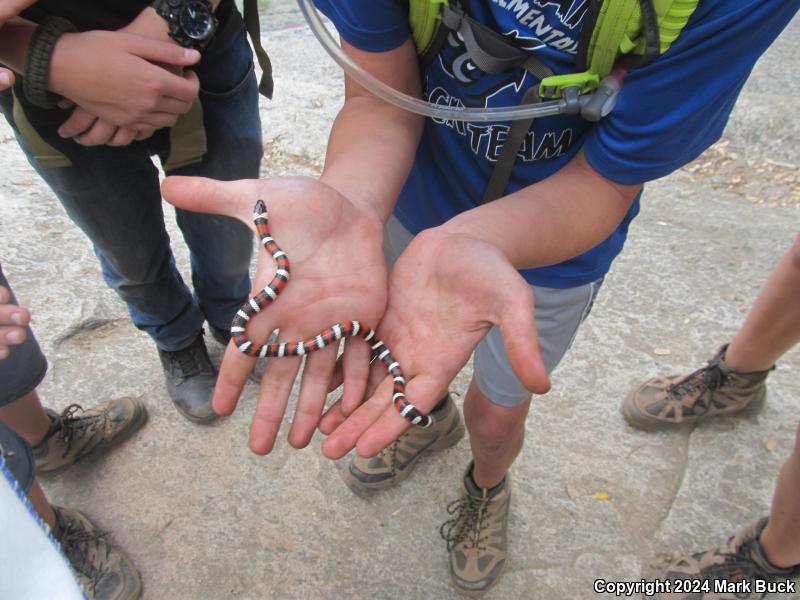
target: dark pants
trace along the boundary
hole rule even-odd
[[[33,144],[22,137],[12,115],[13,99],[10,92],[0,94],[0,104],[31,164],[55,192],[70,217],[91,239],[106,281],[126,303],[134,325],[148,333],[162,350],[176,350],[188,346],[199,332],[205,319],[217,328],[227,329],[235,312],[247,300],[250,289],[249,270],[253,238],[247,226],[231,218],[176,210],[177,222],[190,251],[193,291],[186,285],[176,267],[164,221],[158,171],[150,157],[157,154],[165,165],[170,149],[170,130],[160,130],[149,140],[118,148],[104,146],[87,148],[59,137],[56,130],[70,114],[59,109],[44,110],[21,103],[28,121],[44,141],[69,159],[71,166],[50,166],[38,158]],[[258,177],[262,148],[257,87],[250,48],[244,30],[206,56],[196,70],[201,83],[200,95],[207,146],[203,161],[172,169],[168,174],[201,176],[227,180]]]

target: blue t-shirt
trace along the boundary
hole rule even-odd
[[[575,115],[536,119],[519,152],[507,191],[512,192],[548,177],[560,169],[582,148],[591,166],[606,178],[624,184],[637,184],[663,177],[696,158],[721,135],[739,93],[754,64],[800,8],[800,0],[702,0],[683,32],[663,56],[629,73],[614,112],[595,125]],[[476,207],[482,197],[511,123],[471,123],[428,119],[412,170],[395,208],[395,216],[413,233],[442,224],[460,212]],[[557,74],[574,72],[577,44],[590,0],[466,0],[461,3],[469,14],[536,55]],[[527,89],[539,82],[521,68],[497,75],[485,74],[472,63],[459,36],[450,35],[438,56],[423,73],[425,98],[436,103],[486,107],[518,105]],[[315,0],[318,7],[331,19],[344,39],[361,50],[380,52],[399,47],[410,35],[407,0]],[[585,284],[604,276],[624,244],[629,224],[639,211],[638,198],[616,230],[604,241],[584,254],[556,265],[521,271],[529,283],[561,289]]]

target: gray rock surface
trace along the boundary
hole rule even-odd
[[[509,569],[489,598],[593,598],[593,580],[635,580],[656,575],[677,552],[708,548],[768,509],[777,472],[791,449],[798,420],[800,349],[788,353],[770,378],[770,401],[759,417],[719,421],[688,432],[647,434],[629,428],[617,410],[623,396],[637,382],[663,372],[683,372],[701,366],[737,329],[771,268],[797,235],[800,212],[797,155],[799,105],[796,72],[800,23],[797,18],[757,66],[740,99],[723,139],[695,162],[667,178],[649,185],[626,248],[610,273],[590,319],[583,326],[572,350],[553,377],[553,391],[535,402],[527,423],[528,443],[512,470],[515,484]],[[446,552],[437,532],[469,456],[467,442],[420,463],[417,473],[395,490],[364,498],[353,495],[339,479],[337,468],[319,452],[320,435],[302,452],[285,442],[291,409],[275,451],[268,458],[251,455],[245,443],[257,387],[249,382],[236,414],[210,426],[195,426],[180,418],[168,400],[154,344],[130,324],[125,308],[105,286],[89,243],[66,217],[56,199],[28,165],[4,122],[0,127],[0,257],[19,299],[33,310],[35,332],[51,363],[40,391],[46,405],[55,408],[127,395],[143,398],[151,414],[147,426],[115,452],[43,481],[47,494],[56,503],[85,510],[129,552],[141,570],[147,599],[306,598],[457,598],[448,585]],[[261,106],[265,143],[264,176],[318,173],[323,160],[328,128],[342,101],[340,71],[316,43],[290,2],[275,3],[262,36],[275,64],[276,99]],[[169,224],[180,266],[189,263],[176,226]],[[467,367],[452,385],[462,395],[471,375]]]

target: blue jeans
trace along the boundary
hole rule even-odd
[[[21,101],[28,120],[42,139],[67,157],[73,166],[55,167],[43,165],[20,134],[12,115],[13,100],[9,92],[0,95],[0,104],[30,162],[55,193],[71,218],[92,241],[106,281],[125,302],[135,326],[148,333],[162,350],[176,350],[188,346],[201,330],[204,320],[221,329],[227,329],[236,310],[247,300],[250,289],[249,270],[253,238],[247,226],[232,218],[176,210],[177,223],[190,252],[191,273],[194,293],[187,287],[176,267],[164,221],[158,172],[150,157],[157,154],[165,164],[169,149],[169,130],[158,130],[151,139],[119,148],[103,146],[87,148],[59,137],[56,129],[70,114],[64,111],[39,109]],[[221,47],[208,53],[196,70],[201,83],[200,97],[208,150],[202,161],[171,170],[168,174],[201,176],[224,180],[257,178],[263,152],[256,80],[253,69],[252,54],[243,29]]]

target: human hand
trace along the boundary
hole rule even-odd
[[[8,20],[16,16],[26,8],[32,5],[37,0],[0,0],[0,28]]]
[[[201,58],[196,50],[185,49],[170,42],[163,42],[121,31],[90,31],[63,35],[57,43],[52,56],[50,72],[50,89],[79,105],[84,111],[112,125],[142,131],[173,126],[179,115],[189,111],[199,89],[197,77],[191,70],[177,76],[158,65],[163,64],[182,68],[195,63]],[[86,117],[81,121],[76,116],[76,121],[67,121],[58,132],[64,137],[72,137],[87,131]]]
[[[264,343],[274,329],[280,329],[280,341],[295,341],[312,337],[336,323],[348,320],[358,320],[374,327],[384,311],[387,291],[387,272],[382,250],[382,222],[373,214],[357,208],[333,188],[310,178],[288,178],[226,182],[197,178],[168,177],[161,188],[166,200],[179,207],[200,212],[211,212],[236,217],[253,227],[252,215],[256,199],[264,199],[268,209],[271,234],[290,259],[291,277],[280,297],[250,320],[246,332],[254,343]],[[257,454],[267,454],[272,450],[301,361],[300,357],[270,358],[262,380],[250,434],[250,447]],[[337,344],[308,354],[303,372],[298,402],[288,441],[298,449],[307,445],[318,425],[336,362]],[[230,415],[233,411],[256,359],[241,353],[231,341],[226,350],[214,394],[213,405],[217,414]],[[341,414],[348,414],[363,399],[366,388],[370,354],[369,345],[359,338],[349,338],[344,346],[344,396],[338,404]],[[271,281],[276,269],[273,259],[261,248],[253,287],[255,295]]]
[[[117,146],[127,146],[135,140],[143,140],[152,136],[155,130],[154,128],[140,129],[135,129],[128,127],[118,127],[102,119],[98,118],[82,108],[69,101],[63,101],[58,105],[65,109],[72,108],[72,113],[59,129],[59,133],[64,137],[70,137],[78,144],[89,147],[102,145]]]
[[[530,287],[497,248],[478,239],[433,229],[418,234],[398,260],[389,276],[389,303],[377,335],[384,341],[405,373],[407,400],[427,414],[445,394],[451,381],[466,363],[474,349],[494,324],[500,327],[513,372],[531,392],[544,393],[549,389],[549,381],[541,358],[535,324],[533,296]],[[331,407],[321,421],[320,430],[330,435],[321,447],[328,458],[338,459],[355,447],[361,456],[372,457],[400,436],[410,425],[392,405],[392,379],[381,365],[375,363],[371,377],[371,397],[347,417],[338,403]]]
[[[18,306],[10,303],[10,294],[7,288],[0,286],[0,360],[7,358],[10,351],[9,346],[23,343],[26,338],[27,334],[25,327],[30,321],[30,314],[27,309]]]

